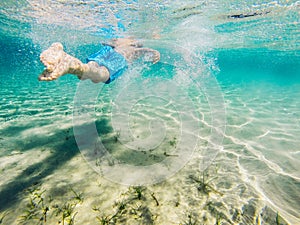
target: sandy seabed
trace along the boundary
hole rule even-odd
[[[22,117],[16,120],[6,122],[2,129],[1,148],[1,187],[0,191],[1,207],[2,224],[287,224],[283,218],[286,211],[281,212],[268,196],[262,190],[274,191],[274,189],[265,189],[275,184],[278,174],[272,173],[271,160],[266,162],[258,161],[255,149],[259,145],[251,143],[244,143],[243,132],[247,132],[248,141],[251,134],[256,135],[258,139],[267,138],[269,133],[254,131],[251,122],[256,118],[248,115],[252,113],[251,107],[241,107],[241,99],[236,98],[237,101],[226,101],[229,116],[226,134],[223,141],[224,147],[205,172],[199,170],[201,147],[197,146],[193,159],[172,177],[160,183],[142,186],[129,186],[117,184],[109,181],[94,171],[79,152],[73,133],[72,117],[68,115],[53,118],[47,122],[42,118]],[[104,119],[100,122],[104,142],[108,148],[117,148],[122,146],[114,137],[115,133],[110,127],[109,122]],[[169,141],[170,147],[176,149],[176,143]],[[269,182],[263,183],[262,178],[270,177]],[[242,110],[246,118],[241,118]],[[236,110],[238,105],[241,111]],[[233,95],[230,99],[235,99]]]

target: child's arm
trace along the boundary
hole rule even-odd
[[[134,52],[134,58],[138,58],[142,57],[144,61],[150,61],[154,63],[154,64],[158,62],[160,59],[160,53],[156,50],[148,48],[136,48]]]

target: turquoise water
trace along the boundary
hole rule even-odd
[[[111,224],[188,224],[189,219],[200,224],[263,224],[300,224],[300,140],[300,46],[299,1],[266,1],[181,2],[101,1],[28,1],[6,1],[0,3],[0,94],[0,167],[0,219],[3,215],[3,224],[57,224],[61,219],[58,205],[69,203],[73,206],[74,224],[101,224],[96,218],[114,214],[117,210],[116,202],[126,199],[128,208],[111,220]],[[39,61],[39,54],[55,41],[63,42],[66,52],[83,60],[97,49],[97,44],[110,37],[135,36],[148,46],[161,51],[161,62],[156,65],[150,65],[139,62],[130,68],[119,80],[108,86],[81,83],[75,76],[67,75],[54,82],[38,82],[37,77],[44,67]],[[95,149],[104,147],[119,164],[113,168],[112,161],[100,161],[79,143],[91,139],[90,133],[81,137],[81,133],[90,132],[87,126],[92,120],[102,145],[95,145]],[[210,190],[208,194],[204,192],[189,177],[203,174],[204,168],[213,178],[209,184],[218,192]],[[144,198],[130,198],[133,190],[127,187],[140,183],[145,186]],[[37,202],[31,210],[36,215],[23,222],[30,198]],[[34,194],[40,193],[44,196],[43,204],[50,204],[45,221],[43,207]],[[90,116],[76,117],[78,107],[87,107]],[[73,190],[83,195],[83,201],[75,203]],[[230,15],[250,15],[255,11],[258,15],[233,19]],[[93,101],[85,106],[80,105],[81,99]],[[163,167],[146,167],[158,164]]]

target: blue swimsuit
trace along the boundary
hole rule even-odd
[[[93,54],[87,58],[87,62],[92,61],[93,61],[97,62],[100,66],[104,66],[109,70],[110,76],[109,80],[104,83],[108,84],[118,77],[124,72],[127,67],[127,62],[125,58],[120,54],[114,50],[111,46],[105,45],[99,51]]]

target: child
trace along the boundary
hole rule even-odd
[[[160,59],[160,53],[157,51],[149,48],[145,48],[136,40],[128,38],[112,39],[109,44],[103,44],[100,50],[88,58],[86,64],[83,63],[78,59],[64,52],[63,47],[61,43],[54,43],[40,55],[40,59],[46,68],[39,77],[39,81],[50,81],[58,79],[61,75],[70,74],[76,75],[80,80],[89,79],[96,83],[103,82],[107,84],[114,80],[123,73],[129,63],[142,56],[145,61],[150,61],[156,64]]]

